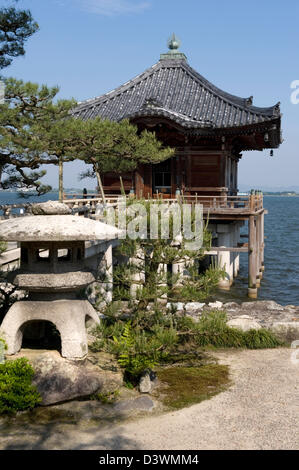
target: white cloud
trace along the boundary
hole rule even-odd
[[[150,3],[146,1],[134,0],[80,0],[81,7],[85,10],[90,12],[107,16],[111,16],[130,13],[138,13],[143,11],[149,7]]]

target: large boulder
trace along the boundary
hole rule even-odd
[[[64,215],[71,214],[72,212],[68,205],[64,204],[57,201],[46,201],[48,202],[32,204],[31,209],[31,213],[34,215]]]
[[[261,325],[256,321],[249,316],[247,315],[242,315],[240,316],[232,319],[227,322],[227,326],[238,329],[244,331],[248,331],[252,329],[256,330],[261,329]]]
[[[118,372],[105,371],[96,366],[86,363],[86,361],[80,362],[71,362],[61,357],[57,351],[48,351],[35,357],[31,361],[35,374],[33,382],[42,398],[42,405],[49,405],[67,401],[82,397],[86,397],[96,393],[107,394],[112,392],[121,387],[123,380],[122,374]]]
[[[283,311],[284,307],[272,300],[261,300],[263,301],[259,301],[243,302],[241,305],[242,309],[261,311],[265,310],[265,311],[269,310],[274,311]]]
[[[271,329],[281,340],[289,342],[299,340],[299,321],[289,321],[285,322],[274,322],[271,328]]]

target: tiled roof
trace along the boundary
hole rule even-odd
[[[279,103],[269,108],[260,108],[252,105],[252,98],[241,98],[227,93],[219,89],[190,67],[185,59],[170,59],[164,58],[143,73],[116,89],[104,95],[80,103],[73,111],[74,115],[83,119],[93,118],[97,116],[108,119],[117,121],[127,118],[132,118],[140,116],[164,116],[178,123],[182,126],[189,129],[204,128],[228,128],[263,123],[280,117],[280,110]]]

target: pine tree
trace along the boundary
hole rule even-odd
[[[127,228],[131,221],[137,221],[134,211],[130,214],[130,207],[142,204],[145,208],[147,220],[147,234],[133,239],[128,235],[121,243],[118,249],[119,253],[127,262],[115,266],[113,275],[114,281],[114,300],[133,300],[133,310],[139,315],[143,312],[146,316],[146,308],[151,303],[165,304],[165,302],[180,302],[205,301],[217,286],[219,281],[225,273],[216,266],[212,266],[203,273],[199,271],[199,262],[205,257],[205,252],[211,248],[211,235],[206,226],[202,225],[202,244],[195,249],[190,249],[189,241],[185,236],[184,231],[183,216],[179,223],[182,232],[178,239],[174,237],[174,218],[177,225],[179,219],[175,213],[169,213],[169,236],[161,237],[161,227],[159,230],[157,239],[151,236],[150,216],[151,206],[158,203],[140,200],[128,200],[127,215]],[[193,232],[195,227],[195,208],[193,207],[191,213],[191,222]],[[178,272],[174,273],[172,269],[173,264],[179,266]],[[107,220],[109,224],[109,214]]]
[[[71,112],[75,105],[75,100],[61,100],[55,101],[59,88],[55,87],[50,88],[46,86],[7,77],[5,81],[5,103],[0,105],[0,185],[1,189],[31,187],[41,194],[47,192],[51,187],[41,183],[40,178],[44,176],[46,172],[41,166],[51,164],[57,165],[77,158],[92,166],[92,176],[96,176],[100,183],[100,174],[112,171],[119,173],[133,170],[141,163],[157,163],[173,155],[173,150],[169,148],[164,148],[152,133],[145,131],[138,136],[137,129],[126,120],[119,123],[113,122],[99,118],[85,121],[72,117]]]
[[[39,167],[43,165],[52,164],[57,165],[61,156],[64,152],[65,144],[69,145],[67,132],[69,128],[68,122],[69,112],[75,104],[74,100],[62,100],[54,101],[59,90],[59,87],[49,87],[8,77],[5,81],[5,103],[0,105],[0,185],[3,189],[14,188],[19,190],[25,187],[33,187],[39,195],[47,192],[51,187],[40,182],[40,178],[47,172]]]
[[[39,28],[37,23],[33,19],[30,11],[17,9],[14,7],[0,8],[0,70],[10,65],[14,57],[25,55],[24,45],[27,39],[35,33]]]
[[[109,172],[113,172],[119,174],[135,170],[139,164],[158,163],[169,158],[174,155],[174,150],[168,147],[164,148],[161,142],[157,140],[155,134],[145,130],[139,135],[136,126],[130,124],[128,120],[124,120],[117,122],[102,119],[99,117],[85,121],[81,121],[81,137],[78,142],[78,146],[76,150],[76,157],[91,165],[93,170],[82,173],[82,177],[97,177],[99,186],[101,186],[100,175]]]

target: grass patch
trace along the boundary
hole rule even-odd
[[[269,330],[262,328],[258,330],[241,331],[240,329],[234,328],[227,326],[227,319],[226,312],[216,310],[206,313],[204,313],[196,325],[189,327],[190,335],[189,340],[192,340],[192,335],[194,340],[199,347],[230,348],[243,348],[252,349],[275,348],[285,344],[277,338],[276,335]],[[188,339],[188,330],[187,332],[186,339]]]
[[[215,395],[227,389],[230,383],[228,366],[215,364],[211,364],[198,367],[172,367],[161,369],[158,373],[158,379],[162,382],[159,391],[161,393],[162,403],[169,408],[175,410],[190,406],[210,398]]]

